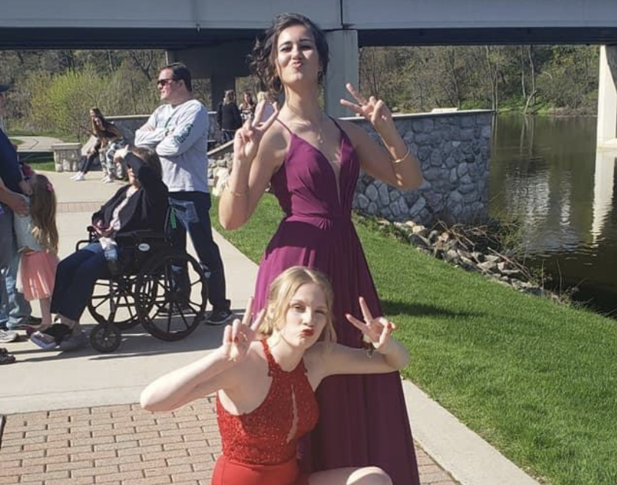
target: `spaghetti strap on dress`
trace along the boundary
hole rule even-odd
[[[278,120],[289,132],[291,139],[284,162],[271,179],[272,189],[284,213],[284,217],[266,249],[258,272],[254,305],[257,310],[266,307],[268,286],[281,272],[292,266],[300,265],[318,269],[329,277],[334,293],[334,314],[338,343],[357,348],[362,346],[362,334],[346,321],[345,313],[360,314],[358,296],[363,296],[373,314],[382,314],[381,306],[362,248],[351,219],[351,209],[360,167],[356,152],[346,134],[334,120],[341,131],[340,170],[338,180],[330,162],[323,153],[291,130],[282,121]],[[303,470],[317,471],[343,467],[376,465],[387,471],[395,484],[418,485],[419,481],[414,447],[399,373],[381,375],[328,377],[317,390],[321,418],[308,439],[302,440],[298,449]]]

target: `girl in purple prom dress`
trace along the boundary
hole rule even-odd
[[[253,66],[272,91],[285,93],[285,105],[262,124],[246,123],[236,134],[234,141],[234,164],[229,183],[220,200],[219,213],[222,225],[228,229],[238,228],[248,220],[270,183],[285,215],[266,250],[258,273],[254,307],[257,311],[266,305],[266,292],[271,282],[287,268],[297,265],[318,269],[329,277],[335,294],[334,315],[338,341],[346,346],[359,347],[363,345],[361,333],[345,322],[345,315],[359,313],[357,295],[363,295],[372,313],[382,314],[380,304],[359,240],[351,220],[352,201],[360,168],[374,177],[399,188],[410,189],[418,186],[422,179],[418,163],[396,130],[391,114],[383,102],[374,98],[365,99],[350,85],[346,86],[357,103],[341,100],[342,104],[369,120],[382,139],[386,150],[374,142],[364,130],[350,122],[336,121],[323,114],[319,104],[319,85],[327,69],[328,47],[324,34],[306,17],[296,14],[280,14],[253,51]],[[308,439],[301,443],[299,457],[304,468],[313,471],[352,466],[376,465],[387,471],[396,485],[419,484],[415,453],[400,378],[396,373],[376,376],[339,376],[327,378],[318,391],[320,411],[319,423]]]

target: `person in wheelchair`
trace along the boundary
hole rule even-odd
[[[62,350],[69,350],[83,346],[87,341],[85,334],[79,324],[80,318],[93,294],[95,284],[98,279],[111,278],[123,249],[123,236],[137,231],[148,230],[160,233],[164,233],[168,206],[168,190],[162,179],[161,161],[155,151],[148,148],[132,147],[125,150],[123,158],[128,170],[129,184],[123,187],[92,216],[92,226],[90,230],[94,232],[91,242],[60,262],[57,269],[54,291],[52,296],[51,311],[59,316],[60,323],[54,325],[44,332],[33,334],[32,341],[40,347],[49,349],[59,345]]]

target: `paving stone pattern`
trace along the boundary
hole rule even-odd
[[[138,404],[83,408],[11,415],[7,416],[0,448],[0,485],[87,485],[96,484],[117,485],[160,484],[205,485],[210,483],[213,467],[220,450],[220,442],[212,396],[171,413],[152,414],[141,409]],[[421,449],[417,449],[422,485],[455,485],[454,481]]]

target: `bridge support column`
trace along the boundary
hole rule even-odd
[[[328,71],[325,80],[325,110],[328,115],[335,117],[352,116],[352,112],[340,105],[340,99],[345,98],[353,100],[345,88],[346,83],[351,83],[358,88],[359,81],[358,62],[359,55],[358,44],[358,36],[356,30],[338,30],[325,33],[328,41],[330,54],[330,61],[328,67]]]
[[[611,45],[609,46],[601,46],[600,59],[599,87],[598,100],[597,135],[597,147],[617,148],[617,45]]]

